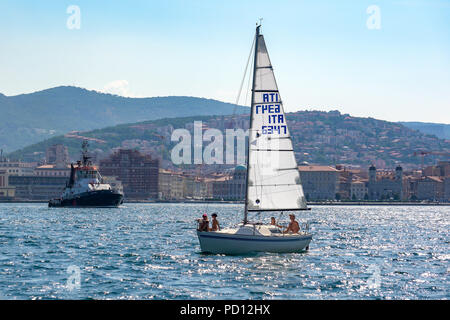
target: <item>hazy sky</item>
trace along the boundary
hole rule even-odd
[[[26,93],[61,85],[72,85],[130,96],[144,97],[178,95],[205,97],[230,102],[235,101],[254,34],[255,23],[262,16],[264,34],[286,110],[338,110],[356,116],[365,116],[394,121],[424,121],[450,123],[450,0],[358,1],[323,1],[209,0],[119,1],[70,0],[40,1],[0,0],[0,92],[7,95]],[[71,29],[66,25],[76,26],[72,11],[67,13],[70,4],[80,8],[80,29]]]

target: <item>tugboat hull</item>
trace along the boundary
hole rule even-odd
[[[73,197],[68,199],[55,199],[49,201],[49,207],[117,207],[123,203],[123,195],[119,193],[108,190],[100,190],[98,191],[94,191],[82,193]]]

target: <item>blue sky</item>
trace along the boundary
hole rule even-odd
[[[7,95],[26,93],[61,85],[72,85],[130,96],[143,97],[178,95],[205,97],[230,102],[235,101],[254,33],[254,25],[263,16],[263,31],[287,111],[304,110],[337,110],[354,115],[396,121],[424,121],[450,123],[450,0],[346,1],[271,1],[236,0],[92,1],[19,1],[0,0],[0,92]],[[81,11],[80,29],[67,29],[66,22],[70,15],[66,12],[69,5],[77,5]],[[380,29],[369,29],[366,21],[373,15],[366,12],[370,5],[377,5],[380,13]]]

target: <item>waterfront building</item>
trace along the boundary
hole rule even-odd
[[[441,201],[446,201],[445,198],[444,182],[443,179],[437,176],[426,176],[428,177],[423,177],[415,182],[417,183],[416,192],[416,196],[418,200]],[[447,200],[448,202],[448,197]]]
[[[59,198],[69,178],[62,176],[37,176],[33,175],[29,176],[25,176],[11,175],[9,178],[9,185],[15,188],[15,199],[22,200],[43,200],[47,201],[53,198]]]
[[[336,165],[336,168],[339,172],[339,181],[338,190],[337,194],[336,199],[344,200],[348,200],[353,199],[352,195],[351,186],[352,182],[362,180],[366,176],[365,172],[361,171],[359,168],[355,168],[349,167],[342,165]],[[358,189],[359,185],[353,187]],[[358,191],[353,190],[356,192]]]
[[[158,196],[159,200],[168,201],[178,201],[184,199],[184,178],[182,173],[176,172],[169,170],[163,169],[159,169],[159,176],[158,180],[159,186],[159,194]]]
[[[212,197],[217,200],[234,201],[241,201],[245,200],[246,188],[246,176],[247,170],[245,165],[239,165],[234,168],[233,172],[215,178],[212,183]]]
[[[186,175],[188,176],[184,176],[183,182],[184,182],[183,186],[183,190],[184,198],[186,199],[190,199],[201,200],[206,199],[208,194],[207,189],[208,191],[207,185],[204,179],[194,176],[190,176]]]
[[[401,166],[396,166],[395,172],[382,170],[378,173],[376,167],[372,165],[369,169],[368,194],[370,200],[399,200],[403,199],[403,170]]]
[[[310,165],[304,161],[298,168],[299,169],[301,182],[303,186],[303,191],[307,200],[335,200],[339,189],[339,170],[336,169],[330,166],[314,165]]]
[[[416,176],[414,172],[412,172],[408,175],[404,175],[403,178],[403,191],[402,189],[403,200],[417,200],[416,193],[417,195],[417,181],[421,178],[420,175]]]
[[[234,170],[232,177],[228,182],[229,188],[229,198],[232,200],[245,200],[246,188],[246,178],[247,170],[246,166],[242,165],[238,165]]]
[[[213,199],[218,200],[229,200],[230,196],[229,195],[229,186],[228,181],[231,180],[231,176],[226,174],[224,175],[219,176],[221,177],[216,177],[212,183],[213,197]]]
[[[449,202],[450,202],[450,175],[444,178],[444,201]]]
[[[115,176],[120,180],[123,186],[124,195],[126,199],[158,199],[159,160],[151,158],[151,156],[142,154],[138,150],[123,149],[119,149],[108,158],[100,161],[99,170],[102,176]]]
[[[409,199],[427,201],[439,201],[450,202],[450,161],[439,161],[436,165],[427,167],[423,170],[421,175],[414,174],[407,179],[408,193]]]
[[[352,200],[366,200],[368,197],[368,190],[367,185],[365,181],[357,180],[351,182],[351,186],[350,191]]]
[[[5,171],[7,170],[0,170],[0,200],[10,200],[14,198],[15,196],[15,188],[10,186],[9,185],[9,174]]]
[[[4,170],[5,171],[10,175],[19,175],[17,176],[33,175],[34,171],[33,172],[35,165],[36,167],[36,163],[30,163],[18,161],[11,161],[8,159],[4,158],[0,158],[0,170]]]

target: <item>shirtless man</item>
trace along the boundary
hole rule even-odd
[[[300,231],[300,227],[298,223],[295,219],[295,215],[294,214],[290,214],[289,216],[291,221],[288,226],[286,230],[283,231],[283,233],[297,233]]]
[[[217,219],[217,215],[218,214],[214,213],[212,215],[212,226],[211,231],[220,231],[220,225]]]

